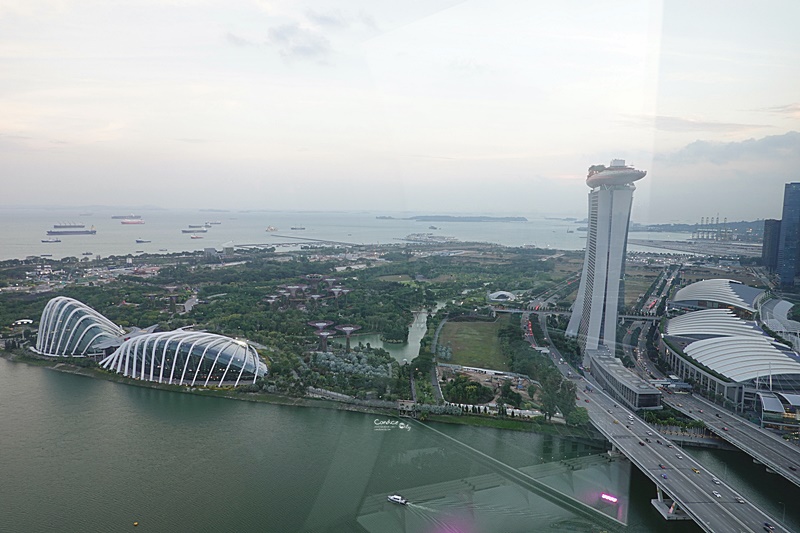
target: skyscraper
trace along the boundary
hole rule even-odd
[[[762,252],[762,265],[767,268],[770,272],[775,272],[778,262],[778,255],[780,236],[781,220],[767,219],[764,222]]]
[[[800,183],[785,183],[783,208],[778,247],[777,272],[782,286],[793,286],[795,277],[798,271],[798,240],[800,240]]]
[[[618,311],[624,304],[623,282],[628,230],[635,181],[643,178],[647,173],[625,165],[625,160],[611,160],[610,166],[596,165],[591,166],[586,181],[591,190],[588,196],[588,232],[584,264],[577,296],[567,330],[567,335],[576,336],[583,350],[595,350],[602,345],[614,352]]]

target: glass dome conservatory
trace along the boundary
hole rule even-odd
[[[102,367],[136,379],[163,383],[196,386],[217,386],[228,385],[237,386],[241,383],[254,382],[268,372],[267,366],[260,358],[254,347],[243,341],[210,333],[178,330],[170,332],[144,334],[126,340],[110,355],[100,362]]]
[[[123,330],[101,314],[85,304],[72,298],[62,296],[51,299],[46,305],[42,313],[36,345],[36,351],[41,354],[51,356],[82,356],[100,354],[103,350],[98,346],[106,341],[114,339],[125,333]]]

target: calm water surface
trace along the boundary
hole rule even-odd
[[[251,244],[282,245],[279,250],[294,250],[308,239],[318,239],[353,244],[376,244],[399,243],[411,233],[432,233],[438,236],[451,236],[463,241],[489,242],[509,246],[534,245],[538,247],[566,250],[582,250],[585,246],[586,233],[576,229],[584,224],[529,215],[527,222],[433,222],[421,222],[401,219],[411,214],[393,213],[396,219],[378,220],[375,212],[206,212],[194,209],[152,209],[135,211],[146,223],[139,225],[123,225],[111,216],[129,214],[129,209],[97,209],[80,217],[81,210],[73,208],[55,208],[45,209],[0,207],[0,260],[50,254],[55,258],[71,256],[82,258],[85,251],[101,256],[146,253],[162,253],[203,250],[206,246],[221,249],[225,246]],[[77,222],[96,229],[96,235],[60,236],[61,243],[42,243],[48,229],[59,222]],[[632,233],[631,238],[670,240],[686,240],[690,234],[650,233]],[[198,234],[203,239],[191,239],[191,234],[182,234],[181,229],[205,222],[221,222],[210,227],[207,233]],[[654,251],[629,245],[629,250]],[[277,232],[265,232],[268,226],[279,228]],[[150,243],[136,244],[136,239],[150,240]],[[291,227],[301,227],[306,229],[293,231]],[[432,224],[438,229],[429,229]]]
[[[576,442],[548,436],[446,425],[435,426],[446,438],[420,425],[377,432],[374,420],[386,417],[321,409],[287,407],[194,396],[122,385],[0,360],[0,469],[4,481],[0,486],[0,531],[130,531],[135,520],[141,523],[137,531],[369,531],[375,532],[592,531],[587,521],[498,476],[495,468],[478,459],[481,452],[519,469],[560,469],[560,460],[595,460],[601,450]],[[622,499],[629,502],[627,531],[696,531],[691,524],[665,524],[648,505],[655,490],[634,468],[630,477],[601,468],[581,470],[575,480],[589,489],[611,482]],[[397,491],[426,503],[402,508],[385,503],[386,494]],[[540,478],[563,490],[569,481],[557,474]]]

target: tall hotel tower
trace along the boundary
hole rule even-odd
[[[588,198],[588,231],[584,265],[578,292],[566,333],[578,339],[580,345],[584,350],[597,350],[599,346],[606,346],[613,354],[616,341],[618,310],[624,303],[623,281],[627,243],[628,229],[635,181],[642,179],[647,173],[625,165],[625,160],[614,159],[609,166],[597,165],[591,166],[585,183],[591,188]]]

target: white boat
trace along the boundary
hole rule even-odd
[[[409,503],[407,499],[403,498],[401,495],[397,494],[392,494],[387,497],[387,500],[390,502],[401,505],[406,505]]]

